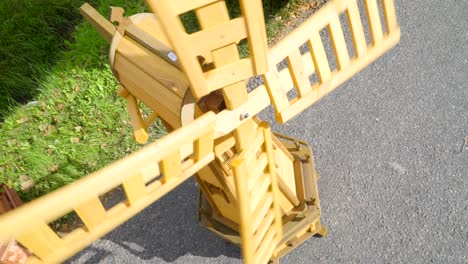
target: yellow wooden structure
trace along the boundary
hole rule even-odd
[[[140,144],[148,141],[147,128],[158,117],[170,133],[133,154],[54,192],[31,202],[0,217],[0,244],[15,240],[32,252],[28,263],[56,263],[70,257],[127,220],[193,175],[200,189],[197,218],[203,226],[232,243],[241,244],[244,263],[273,263],[313,235],[325,236],[327,231],[320,221],[320,203],[312,151],[306,142],[270,132],[269,125],[255,116],[272,103],[279,123],[286,122],[343,83],[396,44],[400,36],[393,0],[381,0],[381,11],[377,0],[332,0],[272,48],[268,49],[261,0],[238,0],[243,15],[231,19],[224,0],[146,0],[153,12],[124,17],[122,8],[112,8],[110,22],[85,3],[80,11],[111,46],[109,54],[111,69],[121,85],[117,92],[126,100],[135,138]],[[47,225],[72,211],[76,212],[85,225],[62,237]],[[126,200],[106,210],[99,197],[122,185]],[[201,28],[198,32],[187,33],[180,19],[186,12],[194,12]],[[260,74],[265,83],[248,93],[246,80]],[[240,58],[238,43],[247,38],[250,53],[248,58]],[[322,31],[328,31],[333,54],[327,54]],[[347,20],[351,37],[348,41],[344,34],[343,17]],[[154,112],[145,117],[139,107],[145,105]],[[363,1],[366,10],[359,10],[358,1]],[[369,29],[362,24],[365,16]],[[291,98],[292,89],[296,95]]]

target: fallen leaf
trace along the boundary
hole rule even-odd
[[[58,104],[57,107],[58,110],[62,110],[64,107],[64,105],[62,104]]]
[[[50,169],[51,172],[57,172],[59,168],[59,165],[53,165]]]
[[[26,175],[20,175],[19,178],[20,182],[23,182],[29,180],[29,177]]]
[[[20,119],[16,121],[18,124],[21,124],[29,120],[28,119],[27,117],[21,117]]]
[[[28,181],[23,183],[21,183],[21,190],[23,191],[27,191],[31,189],[34,185],[34,182],[31,180]]]
[[[20,183],[22,192],[23,191],[26,191],[30,189],[34,186],[34,183],[32,179],[28,179],[30,178],[26,175],[20,175],[19,178]]]
[[[47,126],[47,128],[45,132],[45,135],[48,135],[54,132],[55,130],[55,126],[51,125]]]

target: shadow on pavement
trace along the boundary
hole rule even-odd
[[[196,219],[196,211],[198,190],[194,180],[192,178],[178,187],[133,218],[100,240],[70,259],[67,263],[93,263],[106,262],[105,259],[112,254],[114,258],[118,247],[117,257],[125,258],[125,254],[131,257],[136,257],[145,261],[152,260],[158,262],[175,262],[178,258],[188,255],[215,258],[223,255],[229,258],[240,258],[240,248],[227,242],[200,226]]]

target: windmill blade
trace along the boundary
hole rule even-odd
[[[257,132],[256,138],[250,146],[238,155],[232,163],[236,186],[240,219],[240,231],[242,252],[244,263],[249,264],[254,264],[267,263],[272,257],[282,237],[282,224],[279,200],[279,192],[275,165],[271,132],[267,123],[261,123]]]
[[[332,0],[315,14],[270,50],[268,56],[270,64],[270,71],[264,75],[265,83],[276,112],[278,122],[284,123],[292,118],[348,80],[360,71],[398,43],[400,36],[400,30],[396,20],[395,9],[393,0],[382,0],[382,12],[385,19],[385,33],[380,18],[377,0],[364,0],[365,14],[360,12],[357,2],[363,0]],[[320,32],[327,29],[333,51],[333,56],[327,56],[323,41]],[[344,24],[339,20],[342,14],[347,15],[352,44],[347,42],[343,33]],[[365,15],[368,19],[371,43],[367,45],[362,19]],[[278,69],[276,65],[282,62],[287,65],[286,69]],[[355,55],[351,57],[347,46],[352,46]],[[329,57],[334,57],[336,61],[336,69],[331,69],[333,59]],[[303,55],[299,49],[306,45],[308,49]],[[292,89],[295,89],[297,95],[292,98],[288,98],[288,94],[293,94]],[[311,80],[314,74],[318,75],[316,80]]]
[[[225,1],[213,0],[198,0],[194,1],[176,0],[167,0],[161,1],[145,0],[159,19],[171,45],[177,53],[183,68],[190,81],[192,94],[198,99],[209,93],[240,81],[245,80],[255,75],[264,73],[267,69],[267,45],[265,24],[261,0],[238,0],[243,14],[239,18],[230,19]],[[242,59],[219,67],[214,64],[215,68],[204,72],[198,58],[203,57],[211,57],[212,52],[232,44],[236,45],[243,39],[248,39],[251,57]],[[195,12],[202,29],[192,33],[187,33],[181,20],[180,16],[189,12]],[[222,7],[223,12],[219,12],[206,14],[198,11],[211,6]],[[210,26],[206,28],[204,23],[200,17],[205,15],[210,22]]]
[[[0,245],[15,239],[34,254],[27,260],[36,263],[55,263],[60,262],[73,255],[104,235],[111,231],[178,186],[214,159],[213,146],[214,129],[216,118],[215,114],[211,112],[204,115],[188,125],[175,131],[129,156],[56,191],[44,196],[1,216],[0,221]],[[61,237],[47,225],[72,211],[76,212],[86,227],[76,229],[64,237]],[[112,190],[122,185],[127,199],[106,210],[99,197]]]

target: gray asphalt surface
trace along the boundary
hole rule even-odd
[[[468,221],[468,144],[463,148],[464,139],[468,137],[468,0],[427,1],[410,1],[396,0],[402,35],[400,44],[350,81],[285,125],[276,125],[271,109],[262,113],[262,118],[272,122],[273,130],[309,141],[314,149],[317,169],[321,176],[319,185],[323,211],[323,222],[329,229],[328,237],[311,239],[281,260],[285,263],[468,263],[467,225]],[[197,190],[194,181],[190,180],[122,226],[73,258],[69,263],[240,263],[240,250],[200,227],[195,220],[196,196]]]

